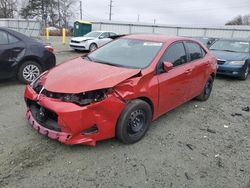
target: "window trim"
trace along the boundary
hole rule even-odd
[[[178,67],[182,66],[190,62],[189,59],[189,58],[186,47],[184,44],[185,41],[181,40],[177,41],[176,41],[172,43],[166,48],[164,52],[160,58],[160,59],[157,64],[156,67],[156,74],[158,74],[165,73],[161,70],[160,72],[159,67],[162,62],[163,57],[167,52],[169,49],[170,48],[174,45],[179,44],[177,43],[182,43],[186,56],[187,60],[187,62],[180,65],[174,66],[173,69],[177,68]]]
[[[204,49],[198,42],[194,41],[193,41],[185,40],[187,41],[183,41],[185,47],[188,54],[188,63],[194,62],[203,58],[207,55],[207,51],[205,50]],[[197,44],[200,48],[201,54],[203,54],[202,51],[202,49],[205,53],[203,57],[202,58],[194,59],[196,60],[191,60],[190,52],[188,46],[187,48],[187,43],[192,43]]]

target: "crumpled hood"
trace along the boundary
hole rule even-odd
[[[92,40],[96,38],[93,37],[74,37],[70,39],[72,40],[82,42],[80,41]]]
[[[45,89],[52,92],[65,93],[77,93],[113,87],[123,81],[137,74],[142,70],[138,69],[130,69],[121,67],[117,67],[98,63],[91,62],[83,59],[80,57],[70,61],[66,63],[61,64],[52,69],[44,76],[43,81],[43,85]]]
[[[211,53],[216,56],[217,59],[220,59],[228,61],[240,61],[248,59],[250,55],[246,53],[230,52],[224,51],[210,50]]]

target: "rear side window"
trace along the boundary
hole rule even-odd
[[[189,51],[190,55],[190,60],[193,61],[204,57],[204,53],[205,53],[203,49],[196,43],[192,42],[186,42],[186,45]]]
[[[161,60],[161,64],[164,60],[165,61],[172,63],[174,67],[185,63],[187,62],[187,58],[184,46],[182,42],[174,44],[167,49],[163,56]]]
[[[0,30],[0,45],[8,44],[8,34],[5,32]]]
[[[8,34],[9,39],[9,43],[15,43],[19,41],[19,39],[12,35]]]

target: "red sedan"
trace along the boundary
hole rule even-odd
[[[180,105],[194,98],[204,101],[208,99],[211,93],[217,65],[215,57],[211,55],[207,48],[197,41],[188,38],[174,37],[169,37],[158,35],[129,35],[120,38],[100,48],[84,57],[80,57],[65,63],[59,65],[51,70],[44,73],[36,80],[32,84],[27,86],[25,92],[25,99],[27,106],[27,110],[26,117],[30,125],[40,133],[65,144],[73,145],[76,144],[96,145],[96,141],[115,137],[124,143],[129,144],[137,142],[144,136],[153,120]]]

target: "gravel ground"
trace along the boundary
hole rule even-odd
[[[133,145],[124,145],[114,139],[106,141],[98,142],[96,147],[80,146],[66,146],[42,136],[29,127],[24,118],[25,110],[23,99],[24,86],[15,81],[8,80],[0,82],[0,187],[108,187],[188,187],[193,188],[197,187],[236,188],[250,188],[250,112],[242,111],[243,107],[250,106],[250,77],[245,82],[223,77],[219,77],[215,80],[213,93],[208,101],[200,102],[193,100],[164,115],[153,123],[143,140]],[[58,63],[82,55],[72,51],[66,46],[60,45],[60,39],[54,37],[53,42]]]

